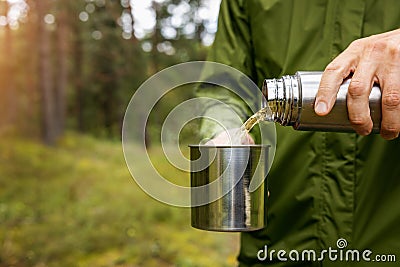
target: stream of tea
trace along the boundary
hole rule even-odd
[[[232,144],[246,144],[248,139],[248,134],[253,127],[261,121],[272,121],[272,118],[268,108],[263,108],[254,114],[238,129],[237,133],[235,133],[232,139]]]

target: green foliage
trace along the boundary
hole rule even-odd
[[[130,176],[124,162],[120,143],[95,139],[70,133],[60,140],[57,147],[49,148],[28,140],[3,137],[0,142],[0,266],[180,266],[184,267],[199,266],[234,266],[238,240],[238,236],[234,234],[204,232],[190,228],[190,211],[186,209],[170,207],[154,200],[141,191]],[[160,158],[152,158],[162,171],[168,168]],[[173,176],[185,174],[172,171]]]

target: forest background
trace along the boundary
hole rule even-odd
[[[133,181],[124,162],[120,139],[124,112],[135,90],[154,73],[178,63],[205,59],[217,28],[219,1],[213,0],[0,0],[0,266],[231,266],[235,264],[238,241],[238,235],[201,232],[190,227],[190,210],[167,206],[147,196]],[[157,106],[157,114],[152,114],[150,120],[162,120],[175,105],[193,94],[193,90],[182,90]],[[147,128],[147,145],[154,155],[160,155],[159,139],[160,127]],[[187,174],[170,170],[162,157],[153,156],[159,171],[180,179],[188,179]]]

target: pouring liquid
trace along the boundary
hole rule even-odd
[[[248,139],[248,135],[252,128],[261,121],[272,121],[272,116],[267,107],[265,107],[260,110],[247,119],[245,123],[240,127],[233,137],[232,142],[234,144],[246,144]]]

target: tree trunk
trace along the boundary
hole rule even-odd
[[[5,123],[10,127],[16,126],[16,119],[18,99],[15,93],[15,70],[14,72],[15,64],[15,60],[13,54],[13,45],[12,47],[13,39],[13,32],[12,34],[11,29],[8,24],[5,28],[5,44],[4,55],[7,55],[7,59],[5,66],[5,77],[6,103],[7,108],[6,113],[7,118]]]
[[[1,50],[1,54],[4,55],[0,60],[0,92],[1,96],[0,106],[1,104],[0,113],[0,124],[1,130],[8,129],[16,126],[16,113],[17,99],[15,93],[15,81],[14,83],[15,74],[13,69],[15,66],[15,60],[13,56],[13,48],[12,44],[13,40],[13,34],[11,28],[7,25],[2,28],[0,34],[2,35]],[[0,2],[0,15],[7,16],[10,6],[9,2]]]
[[[83,73],[82,75],[83,69],[83,44],[79,22],[75,21],[72,25],[72,32],[74,37],[72,50],[73,58],[73,77],[74,75],[73,84],[75,92],[75,98],[74,113],[76,117],[77,127],[78,131],[83,132],[85,129],[83,111],[84,100],[83,89]]]
[[[0,95],[5,95],[6,91],[5,90],[5,81],[6,77],[5,73],[6,65],[6,60],[4,57],[0,57]],[[6,102],[4,98],[0,97],[0,133],[6,123],[6,119],[4,115],[2,115],[6,113],[6,109],[5,108]],[[1,2],[0,0],[0,16],[6,16],[7,14],[7,5],[6,7],[7,2]],[[3,55],[5,48],[5,41],[1,42],[0,43],[0,50]],[[0,28],[0,34],[3,34],[3,29]]]
[[[66,8],[61,7],[58,14],[57,35],[57,45],[58,67],[57,84],[55,94],[55,101],[56,131],[56,135],[59,136],[63,134],[65,129],[66,107],[66,90],[68,82],[68,42],[69,44],[68,36],[69,32],[68,30]]]
[[[26,94],[27,94],[28,104],[23,105],[23,116],[27,123],[24,124],[23,131],[34,137],[39,138],[42,130],[40,123],[42,117],[40,112],[41,110],[41,94],[38,75],[24,75],[23,81]],[[39,21],[36,17],[37,9],[34,0],[25,0],[29,7],[28,22],[24,25],[26,34],[26,40],[23,47],[26,51],[38,51],[39,47],[38,25]],[[25,55],[27,63],[24,66],[25,71],[31,73],[37,73],[39,59],[38,53],[26,53]]]
[[[38,13],[38,25],[39,43],[38,47],[39,51],[39,84],[41,96],[42,134],[43,142],[48,145],[53,145],[55,142],[57,137],[56,132],[55,113],[53,71],[51,49],[51,33],[44,21],[44,17],[49,9],[49,0],[42,0],[36,2]]]

